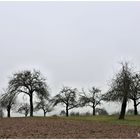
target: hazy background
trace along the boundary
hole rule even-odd
[[[107,91],[109,82],[115,73],[119,70],[121,61],[124,60],[130,61],[135,66],[137,70],[140,70],[140,2],[0,2],[0,91],[7,86],[8,78],[11,74],[19,70],[30,69],[35,69],[39,70],[47,77],[47,81],[51,89],[51,96],[57,95],[63,85],[73,87],[77,87],[80,91],[82,87],[87,89],[93,86],[96,86],[101,89],[103,93]],[[106,108],[109,112],[113,112],[119,110],[118,104],[114,104],[108,103],[101,106]],[[62,109],[56,109],[53,113],[61,112]],[[129,103],[128,108],[133,106]]]

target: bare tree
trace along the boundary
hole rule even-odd
[[[108,112],[103,108],[96,108],[96,113],[98,113],[98,115],[108,115]]]
[[[138,73],[137,73],[133,75],[132,79],[133,81],[131,85],[131,93],[129,94],[129,98],[133,101],[134,105],[134,115],[138,115],[137,107],[140,103],[139,98],[140,100],[140,74]]]
[[[99,105],[100,105],[102,99],[101,90],[97,89],[99,88],[92,87],[89,91],[89,93],[87,93],[83,90],[82,89],[82,94],[80,96],[80,104],[82,107],[85,106],[90,106],[91,107],[93,111],[93,115],[95,115],[96,106]]]
[[[122,63],[122,67],[120,71],[112,81],[110,90],[107,93],[104,97],[104,100],[111,101],[118,101],[122,103],[121,110],[120,114],[119,119],[124,119],[125,115],[126,108],[127,104],[127,102],[129,98],[128,98],[131,92],[132,77],[132,73],[130,68],[128,67],[128,63],[126,62],[124,63]]]
[[[63,110],[60,112],[60,116],[65,116],[66,114],[65,110]]]
[[[128,111],[127,109],[127,115],[133,115],[134,114],[134,110],[133,109],[129,109]]]
[[[80,116],[80,113],[78,112],[72,112],[74,111],[70,112],[70,116]]]
[[[1,103],[1,107],[6,109],[7,111],[7,117],[8,117],[12,116],[10,115],[11,109],[15,107],[16,101],[16,93],[11,91],[8,89],[3,92],[5,92],[1,97],[0,101]]]
[[[36,106],[35,109],[36,111],[41,110],[43,110],[44,114],[44,118],[45,117],[47,112],[51,112],[53,109],[53,103],[51,99],[48,98],[50,97],[45,96],[47,97],[41,96],[39,96],[39,100],[40,101],[36,102]]]
[[[25,117],[27,117],[29,113],[30,109],[30,107],[28,103],[23,103],[25,104],[20,104],[20,107],[19,107],[17,112],[25,115]]]
[[[54,104],[54,106],[55,106],[60,103],[61,104],[65,106],[66,110],[66,115],[68,118],[69,114],[69,110],[70,110],[79,106],[79,104],[77,100],[77,89],[75,89],[77,88],[73,89],[69,87],[63,87],[63,88],[58,95],[55,96],[53,100]]]
[[[12,90],[17,92],[18,93],[23,93],[28,95],[30,100],[30,116],[33,116],[33,96],[36,92],[37,95],[42,95],[42,96],[44,95],[45,96],[48,91],[48,87],[45,82],[46,79],[42,76],[40,72],[35,70],[33,72],[26,70],[27,71],[22,71],[14,74],[12,78],[10,79],[9,83],[10,87]]]

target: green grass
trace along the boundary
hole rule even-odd
[[[79,121],[77,120],[82,121],[89,121],[98,122],[102,122],[114,124],[130,125],[131,126],[140,126],[140,117],[139,115],[137,116],[130,115],[125,117],[125,120],[120,120],[119,121],[118,116],[114,116],[113,115],[109,116],[78,116],[74,117],[76,116],[72,117],[74,116],[66,117],[61,117],[64,119],[75,120]]]
[[[62,117],[56,117],[58,116],[52,117],[42,117],[44,116],[40,117],[42,116],[27,117],[27,118],[32,119],[43,119],[41,118],[46,119],[56,119],[54,120],[59,119],[57,120],[62,119],[70,120],[81,121],[85,121],[100,122],[109,123],[113,124],[122,125],[137,126],[140,126],[140,115],[136,116],[132,115],[125,116],[125,119],[124,120],[120,120],[119,121],[118,116],[112,115],[106,116],[102,116],[98,115],[100,116],[78,116]]]

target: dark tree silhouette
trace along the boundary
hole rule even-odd
[[[88,111],[84,113],[81,114],[84,116],[91,116],[92,114]]]
[[[96,108],[96,113],[98,113],[98,115],[108,115],[108,112],[103,108]]]
[[[81,94],[80,97],[80,104],[82,107],[85,106],[90,106],[91,107],[93,111],[93,115],[95,115],[96,106],[99,105],[100,105],[102,99],[101,90],[97,89],[99,88],[92,87],[89,91],[89,93],[85,93],[85,92],[83,89]]]
[[[140,100],[140,74],[136,73],[138,74],[134,74],[132,78],[133,81],[131,85],[131,93],[129,94],[129,98],[133,101],[134,105],[134,115],[138,115],[137,107],[140,103],[139,98]]]
[[[23,103],[25,104],[21,104],[20,107],[19,107],[17,112],[25,115],[25,117],[27,117],[29,113],[30,109],[30,105],[27,103]]]
[[[133,109],[130,109],[127,111],[127,115],[133,115],[134,114],[134,110]]]
[[[80,113],[78,112],[72,112],[74,111],[70,112],[70,116],[80,116]]]
[[[11,109],[15,107],[16,101],[16,93],[11,91],[8,89],[3,92],[5,92],[1,97],[0,101],[1,105],[1,107],[6,109],[7,111],[7,117],[11,117],[10,112],[11,114]]]
[[[129,95],[131,92],[132,77],[132,73],[130,68],[128,67],[128,63],[126,62],[124,63],[122,63],[122,67],[120,71],[112,81],[110,90],[107,93],[104,97],[104,100],[111,101],[118,101],[122,103],[121,110],[120,114],[119,119],[124,119],[125,115],[126,108]]]
[[[63,110],[60,112],[60,116],[65,116],[66,114],[65,110]]]
[[[53,109],[53,103],[51,99],[49,99],[49,93],[48,96],[44,97],[45,96],[39,96],[38,100],[39,99],[38,103],[37,101],[36,104],[35,110],[37,111],[40,110],[43,110],[44,116],[45,117],[47,112],[51,112]]]
[[[3,110],[0,104],[0,117],[1,119],[4,115]]]
[[[67,87],[63,87],[63,88],[58,95],[55,96],[53,100],[54,104],[54,106],[55,106],[60,103],[65,106],[66,110],[66,115],[68,118],[69,114],[69,110],[70,110],[79,106],[79,104],[77,100],[77,89],[76,88],[74,89]]]
[[[17,92],[18,93],[24,93],[28,95],[30,99],[30,116],[33,116],[33,96],[36,92],[37,95],[42,95],[42,96],[44,95],[45,96],[48,91],[48,87],[45,82],[46,79],[42,76],[40,72],[35,70],[33,72],[26,70],[27,71],[22,71],[14,74],[12,78],[10,79],[9,83],[10,87],[12,90]]]

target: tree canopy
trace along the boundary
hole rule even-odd
[[[25,117],[27,117],[29,113],[30,109],[30,107],[28,103],[22,103],[24,104],[20,104],[20,105],[17,112],[25,115]]]
[[[66,116],[69,116],[69,110],[70,110],[79,106],[79,104],[77,98],[77,94],[78,92],[76,88],[64,87],[63,87],[59,94],[55,96],[53,100],[54,104],[54,106],[55,106],[60,103],[61,104],[65,106],[66,110]]]
[[[30,116],[33,116],[33,95],[36,94],[40,95],[45,96],[48,94],[48,87],[46,83],[46,79],[42,76],[40,72],[35,70],[34,71],[24,70],[26,71],[21,71],[17,73],[13,74],[13,78],[12,76],[9,82],[10,89],[12,89],[12,91],[16,91],[19,95],[19,93],[23,93],[28,95],[30,99]]]
[[[110,89],[104,97],[104,100],[111,101],[118,101],[122,103],[121,110],[120,114],[119,119],[124,119],[127,103],[127,102],[129,98],[129,96],[132,90],[131,91],[132,77],[132,71],[130,67],[129,67],[127,62],[123,63],[122,62],[122,67],[120,71],[116,74],[115,78],[112,80],[111,87]]]
[[[93,115],[95,115],[95,110],[97,105],[100,105],[102,99],[101,90],[95,87],[91,87],[93,88],[89,89],[89,92],[87,93],[83,90],[82,89],[82,94],[80,96],[80,104],[82,107],[85,106],[90,106],[93,110]]]
[[[53,109],[53,103],[51,98],[50,100],[50,96],[48,93],[48,96],[41,96],[41,94],[38,98],[38,101],[36,103],[35,111],[42,110],[43,110],[44,114],[44,118],[46,115],[46,113],[51,112]]]
[[[16,100],[17,96],[15,91],[10,91],[10,89],[6,89],[5,91],[4,89],[4,94],[2,94],[0,101],[1,107],[6,109],[7,111],[7,117],[8,117],[12,116],[10,114],[11,109],[14,108],[15,104],[16,106]]]

